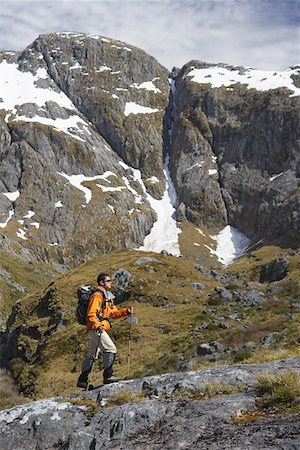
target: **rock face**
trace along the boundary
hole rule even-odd
[[[233,419],[239,417],[243,411],[254,411],[257,393],[254,386],[256,373],[272,373],[288,369],[300,370],[300,358],[259,364],[218,367],[180,374],[176,373],[117,383],[103,387],[87,393],[74,394],[68,398],[56,398],[39,401],[0,412],[0,429],[2,445],[8,450],[17,448],[26,450],[31,448],[44,449],[56,448],[63,449],[83,449],[87,448],[104,449],[151,449],[155,448],[172,450],[176,448],[231,449],[255,449],[300,448],[299,413],[271,415],[242,425],[234,424]],[[202,390],[206,382],[234,386],[242,383],[249,388],[238,394],[217,396],[208,400],[189,400],[176,398],[176,394],[188,390]],[[147,398],[136,403],[124,404],[120,406],[105,408],[105,404],[108,398],[125,389],[128,392],[139,393],[143,392]],[[94,399],[104,406],[94,416],[90,414],[84,404],[84,399]]]
[[[168,88],[167,71],[143,51],[115,41],[82,35],[57,34],[40,37],[21,54],[2,54],[0,59],[7,90],[3,92],[3,101],[0,105],[4,113],[0,117],[1,138],[0,143],[1,168],[0,173],[0,205],[2,228],[9,237],[20,240],[44,260],[70,266],[78,264],[98,253],[141,244],[156,217],[145,198],[145,184],[149,192],[158,198],[162,195],[165,185],[162,160],[162,128],[164,111],[168,101]],[[141,182],[139,174],[130,168],[141,169]]]
[[[4,89],[0,96],[0,232],[13,242],[17,240],[40,259],[60,267],[77,265],[97,254],[125,247],[138,247],[156,219],[148,201],[150,195],[153,200],[162,198],[166,184],[163,163],[164,157],[169,153],[171,173],[177,190],[178,218],[218,231],[229,224],[243,232],[254,242],[260,240],[264,243],[276,241],[295,245],[299,244],[300,216],[299,184],[300,155],[297,143],[299,128],[299,68],[267,76],[275,81],[266,87],[262,78],[254,87],[253,79],[257,71],[250,72],[240,67],[220,66],[194,61],[184,66],[173,78],[171,90],[168,71],[144,51],[121,42],[97,36],[71,33],[42,35],[21,53],[0,53]],[[231,81],[218,85],[215,81],[215,71]],[[201,79],[198,72],[209,71]]]
[[[199,225],[209,225],[218,229],[227,223],[243,232],[253,240],[275,241],[283,237],[283,228],[286,240],[292,243],[298,240],[300,202],[299,191],[300,160],[299,143],[299,91],[296,87],[299,83],[299,70],[294,77],[294,83],[289,88],[279,87],[269,91],[270,84],[264,85],[272,75],[273,79],[282,74],[269,74],[226,65],[216,65],[193,61],[181,69],[174,81],[174,101],[172,141],[170,146],[171,170],[176,186],[179,204],[185,203],[186,209],[186,217]]]

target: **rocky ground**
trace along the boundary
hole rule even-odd
[[[101,387],[87,393],[76,393],[71,396],[42,400],[0,412],[1,440],[3,448],[10,449],[95,449],[165,449],[172,450],[176,448],[211,449],[300,449],[299,413],[274,414],[261,417],[257,414],[257,420],[238,425],[234,423],[234,418],[240,417],[245,411],[254,411],[257,392],[255,385],[255,374],[260,373],[272,374],[288,370],[300,371],[300,357],[257,364],[216,367],[192,372],[167,374],[120,382],[112,385]],[[205,383],[215,384],[220,383],[231,386],[244,385],[244,390],[235,394],[217,396],[207,400],[191,400],[175,393],[205,389]],[[144,394],[144,398],[134,403],[125,403],[118,406],[107,406],[107,400],[124,390],[136,394]],[[96,400],[102,406],[91,412],[86,405],[92,400]]]

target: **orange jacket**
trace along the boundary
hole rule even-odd
[[[97,330],[101,325],[107,332],[111,327],[109,320],[104,320],[110,318],[114,319],[129,316],[127,308],[123,308],[119,309],[115,306],[112,299],[108,300],[107,298],[104,305],[103,303],[106,297],[105,298],[105,293],[101,287],[97,286],[97,291],[103,291],[103,296],[100,292],[96,292],[91,295],[87,311],[87,330]]]

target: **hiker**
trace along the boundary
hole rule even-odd
[[[111,328],[110,319],[114,319],[128,316],[133,314],[133,307],[123,308],[118,309],[114,304],[114,296],[111,292],[112,281],[107,273],[100,273],[97,279],[97,286],[90,298],[87,313],[87,330],[89,333],[90,340],[88,352],[82,363],[82,371],[77,382],[77,386],[86,389],[93,389],[88,381],[88,377],[92,369],[94,361],[101,349],[103,353],[103,381],[105,385],[119,380],[113,374],[113,366],[117,350],[115,345],[107,332]]]

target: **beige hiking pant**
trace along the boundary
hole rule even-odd
[[[97,356],[98,356],[99,351],[105,352],[116,353],[117,351],[116,347],[114,343],[108,334],[105,330],[103,330],[100,336],[94,331],[96,330],[90,330],[89,333],[90,340],[88,354],[87,352],[87,356],[92,357],[94,357],[97,350]]]

